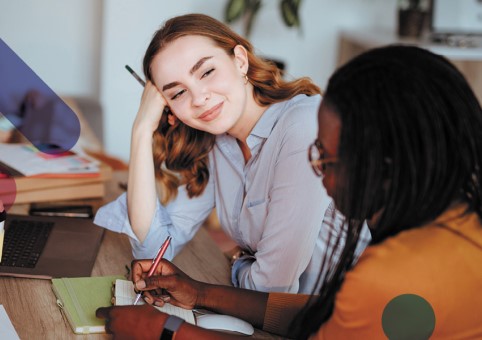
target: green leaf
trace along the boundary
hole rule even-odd
[[[241,17],[245,10],[246,6],[246,1],[244,0],[230,0],[227,4],[225,11],[225,20],[227,23],[231,23],[235,21]]]
[[[281,11],[283,19],[285,23],[288,27],[294,27],[292,26],[299,27],[300,23],[298,14],[298,10],[300,2],[301,1],[293,0],[282,0],[281,3]]]
[[[261,7],[261,0],[247,0],[248,2],[248,6],[246,9],[246,17],[247,15],[245,26],[245,35],[246,37],[250,37],[253,25],[254,22],[259,10]]]

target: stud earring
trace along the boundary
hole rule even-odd
[[[247,83],[248,85],[249,79],[247,75],[246,73],[244,76],[245,80],[244,84],[246,85]]]

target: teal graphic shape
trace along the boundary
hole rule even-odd
[[[435,328],[436,320],[434,310],[428,301],[418,295],[412,294],[404,294],[396,297],[387,304],[382,315],[382,324],[383,330],[388,339],[393,340],[409,339],[412,340],[422,340],[429,339]]]

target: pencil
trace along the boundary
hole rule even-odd
[[[130,66],[126,65],[125,66],[126,68],[134,77],[144,88],[145,84],[145,81],[141,78],[137,74]]]

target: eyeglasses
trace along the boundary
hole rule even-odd
[[[308,157],[309,161],[312,166],[313,170],[317,176],[321,177],[326,171],[328,167],[333,166],[338,162],[338,157],[333,157],[325,158],[325,152],[323,147],[319,141],[315,139],[314,143],[309,146],[308,151]]]

